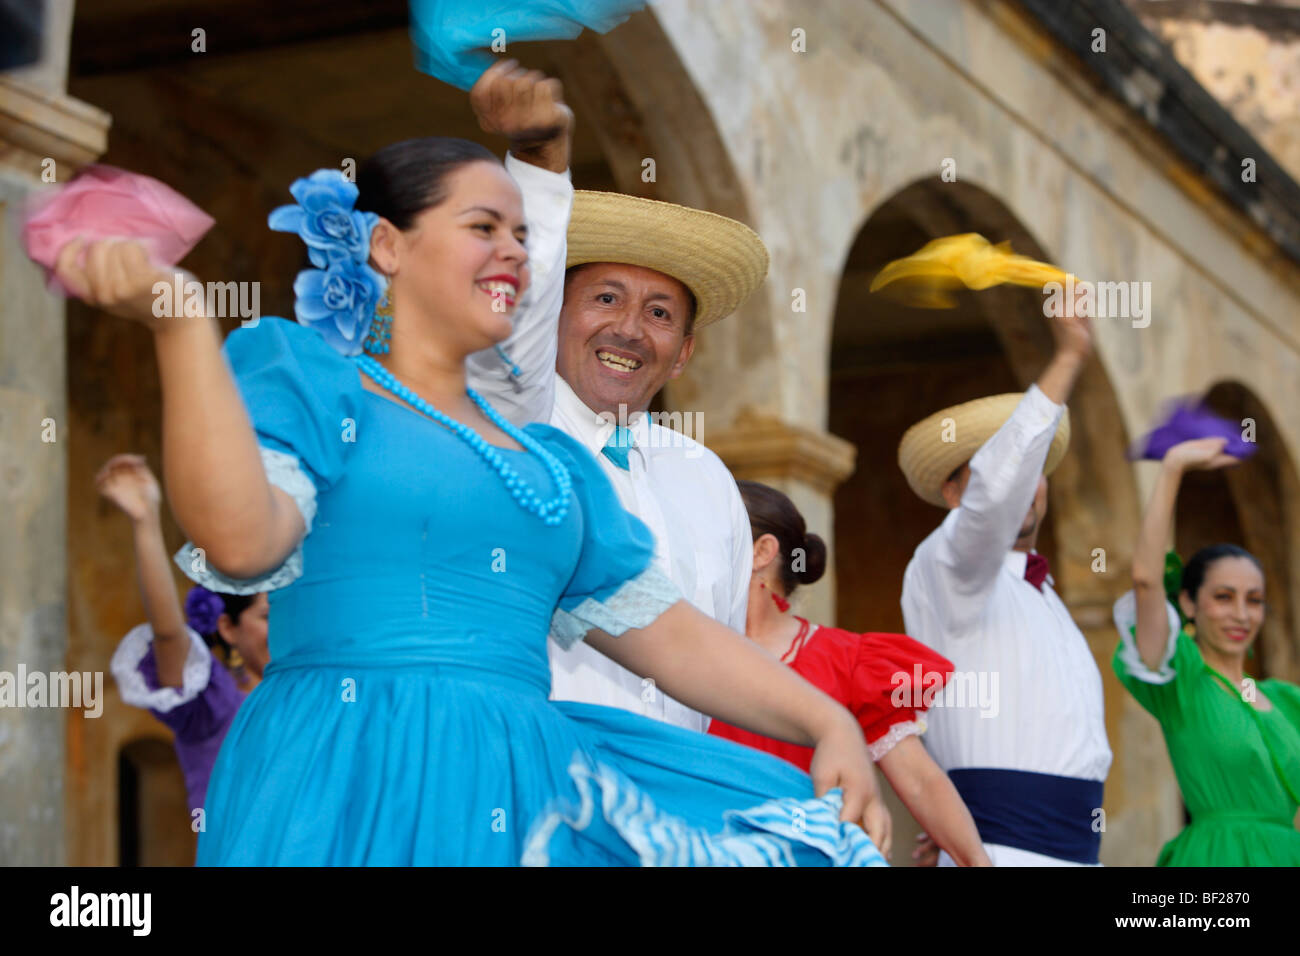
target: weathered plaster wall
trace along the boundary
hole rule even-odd
[[[64,179],[101,149],[107,117],[65,96],[66,48],[73,7],[70,1],[47,3],[45,53],[38,63],[0,78],[0,294],[0,669],[17,685],[20,670],[46,675],[63,671],[67,634],[66,505],[68,445],[63,300],[46,292],[43,273],[26,258],[18,239],[24,208],[49,170]],[[70,713],[58,707],[0,706],[0,865],[56,865],[65,862],[65,732]],[[15,688],[26,704],[26,687]]]

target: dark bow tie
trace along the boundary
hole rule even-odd
[[[1049,575],[1049,565],[1047,559],[1038,553],[1028,553],[1024,576],[1025,580],[1041,592],[1043,583]]]

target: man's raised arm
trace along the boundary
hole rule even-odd
[[[563,103],[561,83],[539,72],[523,70],[513,61],[503,61],[488,69],[471,90],[470,99],[482,129],[505,136],[510,144],[505,164],[523,194],[531,280],[515,311],[513,334],[498,346],[471,355],[466,365],[470,384],[515,425],[549,420],[554,395],[558,319],[562,303],[567,246],[566,238],[573,193],[568,169],[573,123],[573,112]]]
[[[1037,485],[1067,400],[1091,351],[1091,333],[1088,318],[1068,308],[1051,318],[1056,345],[1055,353],[1035,385],[1030,387],[1006,423],[971,457],[969,479],[958,505],[942,523],[940,533],[924,543],[917,553],[918,567],[932,593],[946,593],[951,626],[958,627],[977,618],[1008,551],[1014,546],[1036,494]]]

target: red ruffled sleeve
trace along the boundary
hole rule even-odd
[[[893,728],[902,729],[900,725],[915,724],[952,675],[955,667],[949,660],[906,635],[868,632],[860,635],[853,671],[850,710],[856,715],[869,745],[883,744]],[[877,754],[878,747],[873,747],[873,759],[879,759],[897,740],[892,740]],[[911,727],[906,732],[919,732],[919,728]]]
[[[902,737],[922,732],[917,719],[948,680],[954,669],[947,659],[906,635],[879,633],[858,634],[835,628],[818,628],[809,638],[791,666],[801,676],[848,708],[860,722],[873,760],[880,760]],[[808,771],[814,749],[775,740],[713,720],[708,733],[771,753]]]

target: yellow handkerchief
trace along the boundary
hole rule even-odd
[[[891,285],[889,296],[912,307],[953,308],[957,301],[948,293],[961,288],[979,290],[1006,283],[1028,287],[1041,287],[1052,281],[1065,283],[1068,275],[1056,266],[1013,253],[1008,240],[994,246],[976,232],[933,239],[914,254],[888,263],[874,278],[870,287],[872,293]]]

